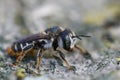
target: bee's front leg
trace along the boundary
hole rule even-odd
[[[40,70],[41,61],[43,53],[42,54],[42,49],[39,49],[37,55],[37,67],[36,65],[37,70]]]
[[[83,56],[84,58],[89,59],[93,62],[94,62],[93,59],[91,55],[88,51],[77,45],[75,45],[75,48],[78,49]]]
[[[70,70],[74,70],[77,69],[73,66],[70,66],[66,59],[65,60],[65,55],[59,50],[57,50],[58,54],[58,56],[62,61],[62,62],[66,64],[67,68]]]

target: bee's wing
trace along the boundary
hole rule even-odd
[[[29,42],[27,43],[31,42],[36,41],[40,39],[49,39],[49,36],[42,33],[36,33],[38,34],[34,34],[29,36],[22,39],[18,40],[15,42],[13,43],[24,43]]]

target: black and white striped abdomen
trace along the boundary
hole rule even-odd
[[[42,49],[47,49],[52,48],[52,41],[51,40],[41,39],[40,40],[29,42],[17,43],[18,42],[14,43],[13,42],[12,49],[15,53],[16,52],[26,51],[32,48],[38,50],[44,48]]]
[[[33,43],[14,43],[12,46],[13,51],[17,52],[24,51],[31,49],[33,47]]]

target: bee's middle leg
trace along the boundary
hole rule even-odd
[[[37,70],[40,70],[41,61],[43,54],[41,48],[39,51],[38,49],[37,58],[37,67],[36,65]]]

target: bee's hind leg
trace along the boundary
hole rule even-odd
[[[26,55],[32,48],[33,47],[28,46],[24,48],[23,51],[22,51],[19,53],[17,54],[19,54],[17,58],[15,63],[13,63],[13,67],[14,66],[20,65],[19,64]]]
[[[19,53],[17,54],[19,54],[15,62],[14,64],[13,62],[13,66],[15,66],[19,65],[19,64],[22,60],[25,55],[25,53],[23,52]]]

